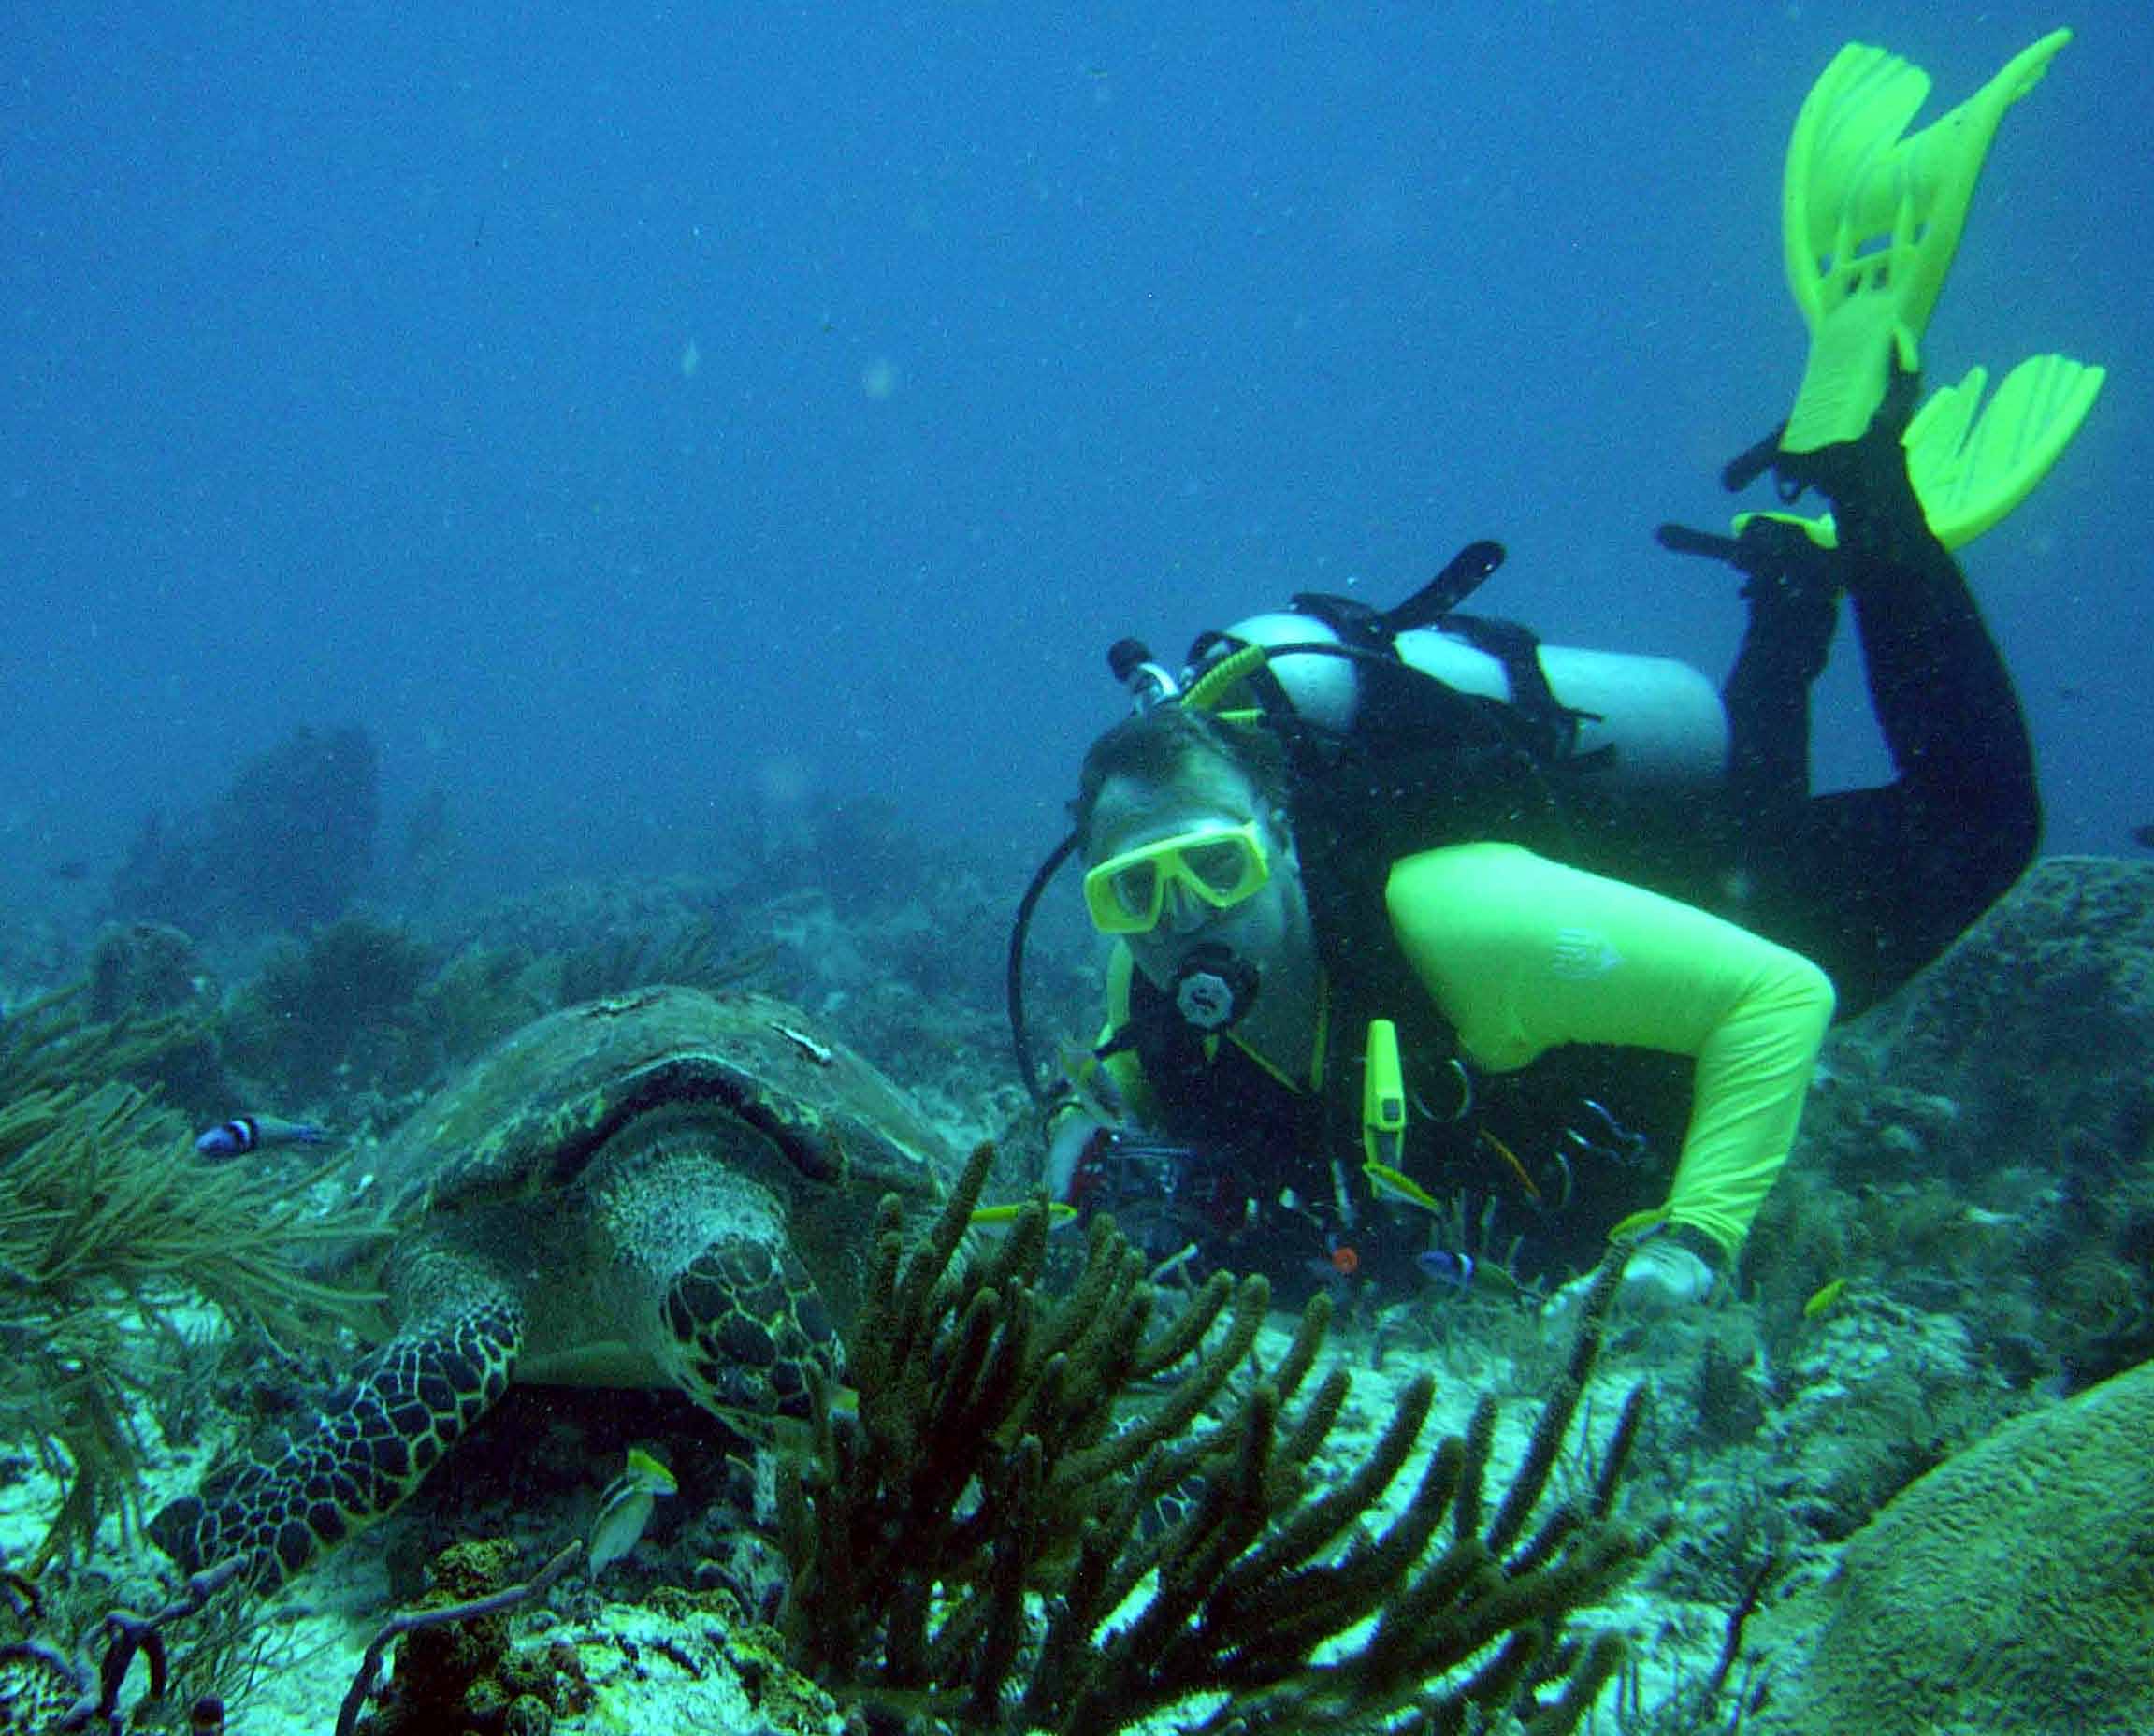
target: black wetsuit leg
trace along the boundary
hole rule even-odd
[[[1723,545],[1724,555],[1748,576],[1742,594],[1750,608],[1745,634],[1721,693],[1729,726],[1728,794],[1730,810],[1751,830],[1785,836],[1810,800],[1811,687],[1824,670],[1838,624],[1842,562],[1837,551],[1819,548],[1796,524],[1763,516],[1752,520],[1737,542]]]
[[[1841,545],[1830,565],[1850,600],[1872,702],[1897,775],[1887,786],[1790,802],[1796,752],[1807,755],[1807,699],[1820,595],[1814,560],[1793,544],[1800,532],[1778,526],[1783,591],[1808,601],[1807,614],[1771,590],[1753,596],[1753,627],[1728,688],[1740,811],[1738,854],[1749,892],[1739,919],[1811,957],[1833,976],[1843,1017],[1874,1004],[1940,955],[2026,869],[2039,843],[2040,811],[2031,745],[2011,681],[1957,562],[1930,531],[1905,471],[1895,418],[1884,415],[1862,441],[1805,456],[1801,477],[1832,499]],[[1793,625],[1790,645],[1777,653],[1758,642]]]

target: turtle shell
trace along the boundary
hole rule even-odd
[[[888,1190],[917,1199],[940,1194],[953,1161],[945,1142],[887,1078],[857,1054],[820,1034],[798,1008],[768,996],[658,985],[559,1010],[515,1033],[426,1104],[384,1142],[371,1165],[393,1219],[405,1222],[510,1197],[528,1197],[570,1185],[608,1141],[643,1117],[701,1105],[761,1131],[802,1188],[822,1194],[834,1188],[863,1196],[868,1209]]]

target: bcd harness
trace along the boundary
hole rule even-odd
[[[1222,1030],[1127,966],[1099,1057],[1134,1050],[1164,1119],[1164,1134],[1193,1153],[1197,1172],[1177,1178],[1186,1214],[1223,1237],[1306,1222],[1340,1271],[1352,1271],[1397,1210],[1438,1206],[1422,1176],[1453,1192],[1477,1173],[1544,1208],[1565,1203],[1571,1175],[1565,1148],[1600,1150],[1633,1137],[1596,1102],[1603,1124],[1578,1113],[1573,1092],[1529,1113],[1539,1065],[1515,1076],[1480,1078],[1394,940],[1382,892],[1392,862],[1417,851],[1469,840],[1504,839],[1560,852],[1577,813],[1591,809],[1593,776],[1605,756],[1577,750],[1584,714],[1560,702],[1539,662],[1539,638],[1516,622],[1453,614],[1453,607],[1502,560],[1496,544],[1474,543],[1409,602],[1386,612],[1338,595],[1296,594],[1290,606],[1334,638],[1259,646],[1210,632],[1192,646],[1188,691],[1157,702],[1193,704],[1269,731],[1281,744],[1289,769],[1287,812],[1303,865],[1324,991],[1311,1077],[1295,1080]],[[1460,691],[1401,658],[1397,634],[1433,625],[1501,662],[1511,697],[1506,702]],[[1351,729],[1331,729],[1303,715],[1271,664],[1295,655],[1350,659],[1358,688]],[[1131,669],[1161,672],[1126,641],[1120,654]],[[1096,1167],[1079,1184],[1118,1194]],[[1232,712],[1222,702],[1245,693],[1254,710]]]

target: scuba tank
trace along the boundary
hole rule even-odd
[[[1596,784],[1611,798],[1639,797],[1662,802],[1718,786],[1726,774],[1729,730],[1717,689],[1700,671],[1674,658],[1522,642],[1539,674],[1522,673],[1510,634],[1493,645],[1479,629],[1505,625],[1450,617],[1444,623],[1396,632],[1388,642],[1402,663],[1454,690],[1513,705],[1531,705],[1544,693],[1577,720],[1574,754],[1600,759],[1606,769]],[[1356,662],[1342,657],[1285,653],[1266,665],[1298,716],[1324,729],[1350,735],[1361,718],[1367,672]],[[1320,612],[1275,611],[1245,619],[1201,642],[1203,656],[1250,645],[1347,644],[1352,640]]]

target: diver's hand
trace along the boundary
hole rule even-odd
[[[1045,1177],[1049,1200],[1065,1204],[1072,1203],[1073,1183],[1090,1150],[1109,1133],[1107,1125],[1074,1102],[1063,1108],[1050,1124]]]
[[[1657,1318],[1675,1313],[1706,1300],[1718,1280],[1708,1260],[1675,1239],[1663,1235],[1645,1241],[1635,1250],[1626,1264],[1617,1295],[1618,1306],[1638,1318]]]
[[[1708,1299],[1719,1280],[1710,1261],[1670,1236],[1659,1235],[1637,1244],[1626,1262],[1613,1304],[1617,1309],[1635,1321],[1669,1318]],[[1581,1302],[1596,1275],[1589,1271],[1560,1287],[1550,1296],[1543,1314],[1559,1317]]]

